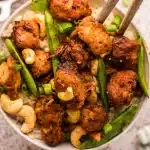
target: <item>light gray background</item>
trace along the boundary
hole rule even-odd
[[[150,124],[150,101],[146,102],[138,118],[135,123],[130,130],[119,139],[109,145],[105,150],[137,150],[138,148],[137,140],[136,136],[137,130],[141,127],[145,125]],[[8,124],[4,119],[0,113],[0,150],[41,150],[41,149],[29,143],[16,133]],[[144,1],[139,11],[135,17],[134,19],[134,23],[140,28],[140,30],[144,35],[145,39],[150,40],[150,0],[142,0]],[[28,0],[18,0],[12,7],[13,12],[16,9],[22,4]],[[118,5],[124,12],[128,10],[122,6],[121,0],[120,1],[120,2]],[[2,24],[2,23],[0,24],[1,26]]]

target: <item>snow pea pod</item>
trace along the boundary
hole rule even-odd
[[[12,40],[8,39],[7,40],[6,38],[5,43],[11,55],[16,59],[17,59],[22,66],[21,72],[23,79],[24,77],[24,81],[25,81],[30,92],[35,96],[39,95],[38,94],[38,91],[34,80],[32,76],[27,67],[21,58],[18,52],[17,53],[17,49],[16,49],[14,44]]]
[[[140,47],[140,49],[138,59],[138,79],[141,87],[145,95],[148,96],[148,88],[145,77],[144,68],[144,48],[142,44]]]
[[[102,58],[99,58],[98,63],[98,67],[97,78],[99,86],[100,92],[102,103],[107,113],[108,112],[109,112],[110,109],[109,104],[106,93],[106,73],[105,66],[104,62]]]
[[[50,52],[52,55],[56,49],[60,44],[58,36],[58,32],[53,19],[52,15],[47,11],[45,11],[45,21],[48,37],[48,41]],[[57,57],[53,57],[52,60],[53,70],[54,76],[56,72],[58,67],[59,61]]]
[[[138,105],[136,104],[131,105],[124,113],[123,113],[111,123],[112,127],[112,130],[106,134],[104,136],[102,140],[100,141],[95,141],[89,140],[81,144],[80,149],[83,149],[94,148],[101,145],[106,143],[116,136],[123,131],[123,128],[130,123],[133,119],[138,109]]]

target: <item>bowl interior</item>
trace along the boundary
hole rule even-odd
[[[76,149],[70,145],[72,144],[62,144],[54,148],[50,147],[44,143],[44,141],[39,140],[30,138],[29,136],[23,134],[20,130],[20,125],[16,123],[17,122],[10,117],[1,109],[1,111],[4,117],[8,122],[14,129],[18,133],[27,140],[41,148],[49,150],[53,149],[58,150],[65,150]],[[20,7],[5,23],[1,29],[0,35],[2,35],[3,31],[6,29],[9,24],[15,17],[20,15],[21,14],[25,11],[31,8],[30,7],[31,2],[27,2],[27,3]],[[104,5],[104,0],[89,0],[91,5],[93,9],[98,9],[97,12],[101,11],[100,10],[99,8],[103,5]],[[149,74],[149,66],[148,53],[148,49],[145,43],[145,47],[147,52],[145,56],[145,68],[147,83],[149,83],[149,78],[148,80]],[[125,131],[109,142],[108,143],[112,142],[118,138],[128,130],[133,124],[135,120],[139,114],[140,112],[140,108],[139,111],[136,116],[134,120],[126,129]],[[124,15],[118,9],[114,9],[113,13],[116,14],[116,13],[121,15],[122,16]],[[138,30],[135,27],[134,25],[130,25],[130,27],[129,28],[134,31],[135,34]],[[97,149],[103,148],[107,146],[107,142],[106,144],[100,147],[96,148],[93,148],[99,150]],[[0,41],[1,47],[3,44],[2,39],[0,37]],[[144,100],[145,98],[143,97],[142,99]]]

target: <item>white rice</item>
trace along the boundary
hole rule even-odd
[[[35,18],[36,14],[34,11],[30,10],[26,11],[23,15],[23,20],[33,20]]]
[[[29,137],[33,139],[37,139],[42,140],[42,135],[40,129],[36,128],[35,129],[34,128],[32,132],[28,134]]]
[[[47,36],[44,40],[40,40],[40,48],[47,52],[49,51],[48,40]]]

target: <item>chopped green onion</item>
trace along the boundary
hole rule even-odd
[[[109,24],[111,25],[105,25],[105,30],[108,32],[116,32],[117,30],[117,26],[113,24]]]
[[[111,124],[109,123],[105,124],[105,126],[103,128],[105,134],[109,133],[113,128]]]
[[[39,91],[40,95],[43,95],[44,94],[44,90],[43,87],[39,87]]]
[[[48,1],[46,0],[32,0],[32,6],[31,6],[34,11],[38,11],[43,12],[46,10],[48,10]]]
[[[26,84],[24,82],[22,85],[22,90],[24,94],[24,95],[28,96],[29,94],[29,92]]]
[[[122,0],[123,5],[126,7],[127,7],[131,4],[132,0]]]
[[[14,64],[16,65],[12,68],[17,72],[18,72],[22,69],[22,65],[18,64]]]
[[[115,15],[114,17],[113,24],[115,24],[118,28],[120,26],[122,19],[121,21],[121,16],[119,15]]]
[[[4,56],[0,56],[0,63],[4,62],[6,59],[6,57]]]
[[[64,136],[64,137],[66,141],[70,141],[70,134],[69,133],[65,133]]]
[[[51,84],[43,84],[42,86],[46,95],[48,95],[52,94],[52,88]]]
[[[5,90],[1,85],[0,87],[0,93],[4,93],[5,91]]]
[[[60,33],[64,33],[71,32],[73,29],[73,24],[70,22],[61,22],[56,24],[58,25],[57,26]]]

